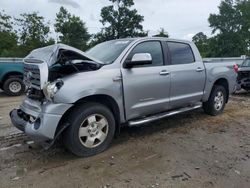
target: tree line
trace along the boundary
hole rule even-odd
[[[212,37],[208,37],[202,32],[197,33],[193,38],[193,40],[196,44],[200,51],[203,57],[229,57],[245,55],[250,55],[250,0],[223,0],[218,8],[219,8],[219,14],[210,14],[208,19],[210,26],[212,30]]]
[[[145,31],[142,24],[144,20],[144,16],[140,15],[137,10],[133,8],[134,4],[134,0],[109,0],[112,4],[102,8],[100,12],[102,28],[98,33],[90,34],[85,22],[78,16],[71,14],[66,8],[62,7],[56,15],[55,22],[53,26],[56,33],[59,37],[55,39],[51,34],[51,23],[44,20],[46,19],[37,12],[20,14],[18,18],[7,15],[4,11],[0,11],[0,57],[24,57],[33,49],[45,46],[59,42],[75,47],[84,51],[98,43],[109,40],[130,37],[141,37],[148,36],[148,31]],[[218,14],[210,14],[208,21],[212,30],[212,36],[208,37],[202,32],[197,33],[193,38],[203,57],[222,57],[239,56],[243,54],[250,55],[250,0],[223,0],[220,5]],[[162,27],[156,37],[170,37]]]
[[[75,47],[84,51],[89,48],[98,43],[109,40],[127,37],[140,37],[147,36],[148,32],[143,30],[142,22],[144,21],[144,17],[138,14],[137,10],[133,9],[134,1],[132,0],[108,0],[111,1],[111,5],[102,8],[101,13],[101,22],[103,26],[100,32],[93,34],[89,33],[85,23],[80,17],[72,14],[65,8],[61,7],[55,18],[54,30],[59,37],[55,40],[51,35],[50,23],[45,21],[45,18],[37,12],[27,13],[21,14],[18,18],[9,16],[3,11],[0,12],[0,57],[24,57],[33,49],[45,46],[59,42]],[[159,32],[158,36],[168,37],[168,35],[163,28]]]

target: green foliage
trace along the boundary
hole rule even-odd
[[[11,16],[5,14],[3,10],[1,13],[0,11],[0,32],[8,32],[12,31],[13,27],[12,29],[12,20]]]
[[[240,40],[243,46],[244,50],[243,54],[250,55],[250,0],[241,0],[238,4],[237,2],[236,9],[238,9],[239,10],[238,17],[239,22],[241,26],[239,34],[240,34]]]
[[[194,36],[193,40],[196,44],[200,51],[203,57],[228,57],[246,55],[250,55],[250,0],[225,0],[220,3],[219,9],[219,14],[210,14],[208,21],[209,21],[213,36],[209,38],[202,33],[199,33]]]
[[[239,56],[243,54],[250,55],[249,47],[250,47],[250,0],[225,0],[220,3],[219,9],[219,14],[211,14],[208,20],[212,29],[212,34],[216,35],[208,40],[210,52],[207,53],[207,56],[222,57]]]
[[[101,31],[101,32],[96,34],[94,37],[94,42],[98,43],[103,41],[122,38],[133,37],[140,37],[147,36],[147,32],[143,32],[143,27],[141,23],[144,21],[144,17],[138,14],[137,10],[131,8],[134,4],[134,0],[110,0],[112,3],[112,5],[105,7],[102,8],[101,13],[101,20],[100,20],[104,27]]]
[[[209,52],[209,42],[208,37],[202,32],[197,33],[192,39],[193,41],[196,45],[198,48],[200,52],[202,57],[207,57]]]
[[[18,47],[17,46],[17,37],[15,33],[9,32],[0,32],[0,57],[10,57],[17,56],[16,53],[18,51],[16,51]]]
[[[44,18],[45,17],[39,16],[37,12],[32,12],[34,13],[27,14],[27,13],[19,15],[22,17],[16,19],[16,23],[19,27],[18,32],[20,45],[19,48],[19,55],[25,56],[26,55],[32,50],[36,48],[42,47],[47,45],[53,43],[51,38],[49,38],[50,29],[49,27],[49,23],[45,23]]]
[[[61,43],[67,44],[82,50],[86,50],[87,48],[87,43],[90,38],[90,36],[88,32],[84,22],[78,17],[74,15],[72,15],[63,7],[61,7],[59,12],[56,15],[55,31],[60,33],[62,35],[60,36],[59,37]]]
[[[160,28],[160,30],[158,34],[153,36],[156,37],[164,37],[169,38],[169,36],[168,32],[165,31],[164,28]]]
[[[234,6],[234,1],[232,0],[225,0],[223,1],[222,1],[219,7],[219,14],[210,14],[210,16],[208,20],[210,24],[210,26],[213,30],[212,29],[212,33],[214,33],[217,31],[220,33],[236,32],[239,30],[239,26],[237,23],[237,13],[238,13],[235,7]]]
[[[17,46],[17,37],[13,30],[12,23],[13,25],[12,19],[11,17],[7,15],[3,12],[0,12],[0,57],[7,56],[14,56]]]

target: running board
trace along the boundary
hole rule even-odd
[[[203,106],[200,104],[198,105],[196,105],[191,107],[187,107],[176,110],[166,112],[151,116],[141,119],[129,121],[128,124],[129,127],[137,126],[148,123],[158,120],[168,117],[178,114],[190,111],[201,108]]]

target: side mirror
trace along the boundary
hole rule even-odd
[[[152,64],[152,58],[151,54],[147,53],[135,53],[137,54],[133,54],[135,55],[133,56],[131,61],[126,61],[124,64],[124,68],[132,68],[134,66],[143,65]]]

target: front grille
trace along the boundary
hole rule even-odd
[[[29,64],[24,63],[24,83],[29,87],[27,88],[32,88],[32,87],[39,90],[41,89],[40,70],[38,66],[39,65],[35,65]]]

